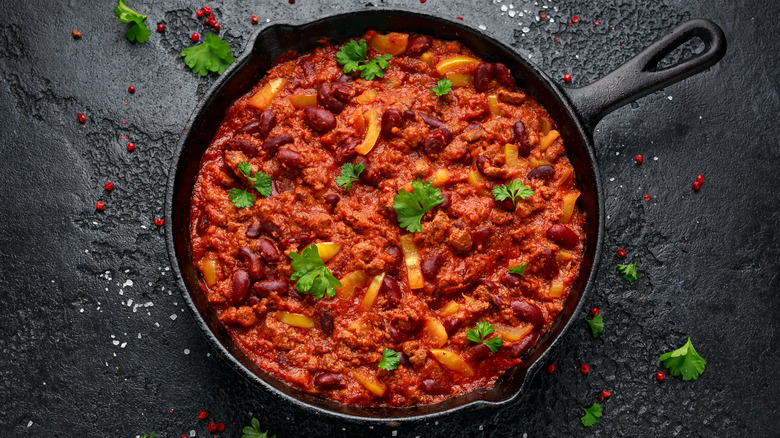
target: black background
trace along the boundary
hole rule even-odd
[[[196,415],[203,408],[228,427],[219,436],[236,437],[253,416],[279,436],[399,436],[403,437],[506,436],[777,436],[780,420],[778,323],[780,308],[780,217],[778,56],[780,7],[775,2],[602,0],[595,6],[583,1],[356,1],[210,1],[235,55],[246,49],[252,31],[251,14],[267,19],[309,19],[336,12],[386,5],[464,19],[464,23],[515,47],[560,83],[569,72],[576,87],[596,80],[683,20],[707,17],[722,26],[730,46],[725,58],[709,70],[615,111],[597,126],[595,143],[606,195],[606,241],[595,286],[586,304],[601,308],[607,331],[594,340],[583,321],[566,334],[550,358],[559,370],[538,373],[525,397],[509,408],[455,414],[435,421],[397,426],[342,423],[308,415],[261,391],[220,359],[195,324],[172,278],[162,230],[153,220],[162,216],[166,181],[174,147],[190,114],[215,80],[194,75],[178,56],[194,31],[204,32],[193,11],[202,4],[183,1],[130,1],[130,7],[149,16],[150,42],[132,45],[123,37],[127,25],[115,21],[112,2],[40,1],[1,2],[0,39],[0,436],[43,437],[133,437],[156,431],[156,437],[211,436]],[[660,354],[681,346],[689,335],[708,364],[698,381],[656,380]],[[602,389],[611,391],[601,422],[588,430],[580,424],[578,404],[590,405]],[[638,261],[640,280],[629,284],[615,272],[615,248],[627,248],[626,262]],[[695,193],[690,186],[698,174],[705,176],[702,190]],[[588,376],[578,372],[582,362],[592,366]],[[154,32],[157,22],[167,23],[165,34]],[[94,210],[98,199],[107,203],[104,212]],[[84,126],[76,121],[79,111],[88,116]],[[84,33],[79,41],[70,36],[74,28]],[[644,164],[634,165],[634,155],[643,154]],[[137,144],[134,153],[126,150],[128,140]],[[110,193],[103,188],[108,180],[116,185]],[[575,14],[580,22],[566,25]]]

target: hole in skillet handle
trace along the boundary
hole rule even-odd
[[[643,50],[624,64],[595,82],[581,88],[564,89],[590,136],[598,122],[607,114],[626,104],[702,71],[717,63],[725,54],[727,45],[724,33],[719,26],[705,19],[694,19],[681,24]],[[669,66],[661,61],[677,49],[693,39],[700,39],[704,45],[704,50]]]

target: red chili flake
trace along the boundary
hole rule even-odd
[[[225,428],[225,424],[221,422],[218,422],[217,425],[217,430],[220,431],[224,431]]]
[[[548,372],[551,374],[555,372],[556,368],[557,367],[553,364],[550,364],[547,368]]]
[[[161,218],[156,218],[154,222],[157,227],[162,226],[164,224],[164,220]]]
[[[587,374],[588,373],[590,369],[589,365],[583,364],[582,364],[580,368],[580,370],[583,374]]]
[[[643,156],[639,154],[635,156],[635,160],[636,164],[642,164],[643,162]]]
[[[545,14],[540,14],[540,18],[545,19],[547,18],[547,15]]]
[[[209,422],[207,426],[207,430],[210,432],[214,432],[217,430],[217,426],[215,422]]]
[[[165,25],[166,24],[160,23],[157,26],[157,32],[160,33],[164,32],[166,28]]]
[[[420,3],[424,3],[427,1],[425,0],[420,0]]]
[[[621,258],[626,256],[626,250],[623,248],[618,248],[616,252],[616,256]]]
[[[198,414],[197,417],[200,419],[205,419],[208,417],[209,413],[205,410],[201,410]]]
[[[128,142],[127,146],[127,150],[132,152],[135,148],[135,144],[132,142]]]
[[[211,26],[213,26],[217,24],[216,20],[214,18],[210,18],[208,21],[208,25]]]
[[[558,36],[554,36],[554,40],[558,41],[556,40],[558,40]]]
[[[252,15],[251,18],[251,22],[252,24],[256,24],[258,23],[258,19],[257,15]]]
[[[598,308],[595,307],[591,309],[591,314],[594,316],[599,314],[600,312]]]
[[[599,21],[595,21],[594,23],[595,25],[599,25],[600,24]]]
[[[657,372],[655,378],[659,381],[664,381],[665,379],[665,373],[663,372]]]
[[[699,191],[701,187],[702,183],[698,181],[696,181],[692,183],[692,186],[695,191]]]
[[[128,87],[128,93],[133,94],[134,94],[135,90],[135,87],[131,85],[131,86]]]
[[[75,39],[79,39],[82,37],[82,33],[78,30],[73,30],[72,33],[72,37]]]
[[[289,0],[287,1],[291,4],[294,4],[295,2],[295,0]]]
[[[182,436],[182,438],[187,438],[187,435],[183,433]]]
[[[207,15],[208,15],[212,14],[212,10],[211,7],[207,6],[204,6],[203,8],[203,12]]]
[[[566,83],[570,83],[572,79],[572,76],[568,73],[564,75],[564,80]]]
[[[611,392],[607,391],[601,391],[598,396],[598,401],[601,402],[608,398],[612,395]]]
[[[127,124],[127,120],[123,120],[123,124]]]
[[[113,190],[114,186],[114,184],[110,181],[105,184],[105,189],[111,191],[109,190]]]
[[[579,19],[578,16],[573,16],[571,19],[572,23],[578,23]]]
[[[703,176],[701,175],[697,175],[696,180],[698,182],[703,183]]]
[[[204,11],[199,9],[199,10],[196,11],[196,17],[198,18],[202,18],[204,14]]]
[[[212,29],[215,33],[220,31],[220,25],[219,23],[215,23],[212,27]]]
[[[104,210],[105,208],[105,204],[101,201],[97,201],[96,204],[96,209],[100,211]]]
[[[199,34],[197,33],[193,33],[191,36],[191,38],[193,42],[197,42],[199,39]]]
[[[86,122],[86,116],[82,113],[78,113],[77,116],[79,122],[83,124],[84,123]]]
[[[463,21],[463,17],[459,16],[455,18],[458,18],[456,19]]]
[[[210,19],[208,17],[203,23],[204,26],[209,26]]]
[[[645,194],[644,197],[645,202],[648,202],[651,198],[649,194]]]

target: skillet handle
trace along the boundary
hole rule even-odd
[[[727,45],[724,34],[720,27],[710,21],[703,19],[695,19],[683,23],[649,46],[615,70],[595,82],[580,88],[564,89],[589,134],[591,134],[596,125],[605,115],[626,104],[702,71],[717,63],[725,54]],[[674,50],[694,37],[700,37],[706,46],[703,51],[682,61],[675,65],[661,69],[656,69],[658,62]]]

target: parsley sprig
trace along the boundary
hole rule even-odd
[[[397,214],[400,226],[410,232],[418,232],[422,230],[421,223],[422,216],[436,206],[444,202],[444,198],[441,194],[440,189],[436,188],[429,182],[417,179],[411,183],[413,189],[411,193],[400,189],[394,199],[393,207]]]
[[[524,271],[528,264],[528,262],[524,263],[524,264],[509,268],[508,271],[510,273],[519,275],[524,276]]]
[[[250,176],[252,168],[250,162],[243,162],[238,164],[239,171],[246,177],[251,187],[255,188],[263,197],[269,197],[272,193],[272,181],[269,175],[262,171],[256,172],[254,176]],[[237,208],[250,207],[254,204],[254,195],[247,190],[242,189],[232,188],[229,192],[228,198],[232,201]]]
[[[275,438],[275,435],[268,437],[268,431],[264,432],[260,430],[260,425],[258,420],[253,417],[251,421],[251,426],[244,427],[242,431],[243,433],[241,438]]]
[[[602,315],[599,313],[589,320],[585,317],[585,321],[589,324],[593,337],[596,338],[604,331],[604,324]]]
[[[637,262],[630,264],[617,264],[618,271],[622,274],[623,278],[631,282],[635,281],[639,278],[636,270]]]
[[[382,357],[378,365],[379,368],[384,370],[391,371],[397,369],[400,363],[400,359],[398,353],[391,349],[385,347],[383,350]]]
[[[436,86],[432,87],[431,89],[436,95],[438,97],[445,95],[451,91],[452,82],[448,79],[445,78],[438,81]]]
[[[668,369],[673,376],[677,376],[682,375],[683,380],[696,380],[705,368],[706,360],[697,353],[692,344],[689,336],[687,343],[680,348],[674,351],[666,353],[659,357],[659,360],[663,362],[664,367]]]
[[[598,423],[602,416],[603,407],[598,403],[594,403],[591,407],[587,408],[578,405],[584,412],[585,410],[585,415],[581,419],[582,424],[586,427],[590,427]]]
[[[296,289],[300,292],[307,292],[319,300],[326,296],[329,298],[335,296],[336,292],[336,288],[342,287],[342,283],[337,279],[333,275],[321,259],[316,244],[314,244],[302,250],[301,254],[291,252],[288,256],[292,259],[291,266],[295,272],[291,275],[291,280],[296,280]]]
[[[124,36],[131,42],[145,43],[148,40],[151,33],[144,22],[147,17],[134,11],[127,6],[124,0],[118,0],[118,6],[113,11],[117,17],[118,21],[125,23],[131,23],[131,25]]]
[[[207,76],[210,72],[214,72],[220,75],[234,62],[234,58],[231,52],[231,47],[227,42],[222,40],[219,36],[210,33],[206,35],[204,43],[184,49],[180,54],[183,57],[186,64],[193,72],[198,73],[203,76]]]
[[[384,77],[384,71],[389,68],[389,61],[393,55],[386,54],[369,60],[366,39],[361,39],[358,43],[353,39],[346,43],[336,55],[336,59],[338,64],[343,66],[343,73],[348,74],[356,71],[360,71],[360,76],[365,79],[372,80],[376,77]]]
[[[513,205],[516,205],[516,198],[526,199],[534,194],[533,190],[519,181],[510,181],[507,185],[496,186],[493,190],[492,193],[496,201],[502,201],[511,198]]]
[[[477,343],[485,343],[494,355],[503,344],[503,339],[497,336],[489,339],[485,339],[486,337],[495,332],[495,330],[491,324],[487,322],[480,321],[476,325],[476,329],[469,329],[467,332],[467,339]]]
[[[340,187],[342,187],[345,191],[350,189],[352,183],[359,180],[359,176],[365,168],[364,164],[359,164],[345,163],[341,168],[341,172],[340,176],[336,178],[336,184]]]

